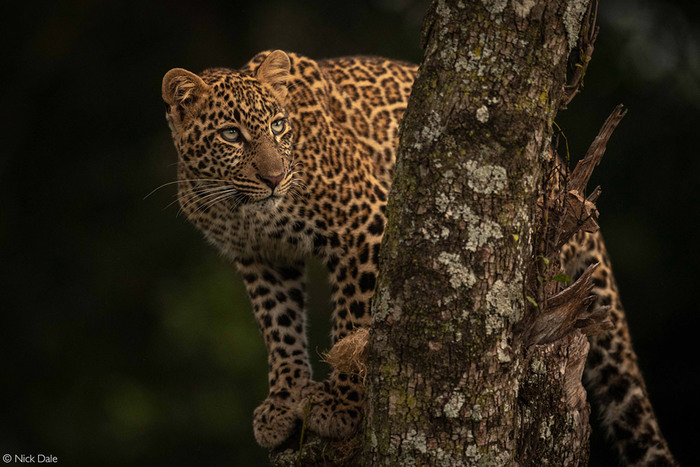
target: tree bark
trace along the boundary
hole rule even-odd
[[[585,336],[576,330],[543,345],[521,330],[523,319],[540,312],[529,294],[540,219],[538,204],[555,115],[565,98],[567,60],[578,39],[588,0],[541,0],[435,0],[423,25],[425,54],[402,125],[401,139],[394,181],[387,209],[387,230],[383,239],[380,276],[373,306],[374,321],[368,350],[367,403],[361,461],[365,465],[586,465],[588,456],[589,408],[580,382],[588,346]]]

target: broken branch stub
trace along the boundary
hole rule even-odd
[[[590,146],[584,158],[578,162],[569,179],[568,189],[583,193],[595,167],[599,164],[605,152],[607,144],[613,132],[627,112],[620,103],[607,118],[598,134]]]
[[[595,41],[599,31],[597,24],[597,20],[598,0],[593,0],[589,4],[584,17],[579,35],[577,46],[570,53],[567,71],[568,77],[561,100],[561,109],[565,109],[568,105],[578,93],[583,86],[583,79],[592,56]]]
[[[566,182],[566,191],[561,201],[552,203],[549,215],[551,219],[557,220],[556,227],[551,233],[552,256],[556,255],[560,248],[565,244],[580,230],[593,233],[600,229],[597,223],[598,213],[595,203],[601,192],[600,187],[596,187],[588,197],[584,197],[585,189],[595,168],[601,161],[606,149],[607,143],[615,129],[627,112],[620,103],[606,120],[583,158],[579,161]]]
[[[527,332],[526,342],[530,345],[537,345],[549,343],[562,338],[576,329],[587,335],[593,334],[612,328],[609,312],[610,306],[594,308],[591,312],[589,309],[595,300],[592,290],[593,286],[592,275],[598,265],[597,263],[588,267],[580,277],[567,288],[549,298],[543,310],[537,314]]]
[[[580,192],[573,190],[568,191],[564,200],[564,214],[561,218],[559,227],[555,233],[554,250],[558,252],[561,248],[566,243],[580,230],[592,233],[596,232],[600,229],[597,221],[599,213],[594,203],[588,199],[584,199]],[[594,192],[596,199],[600,191],[599,186]]]

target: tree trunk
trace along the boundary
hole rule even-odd
[[[365,465],[586,465],[588,456],[589,409],[580,379],[589,343],[576,331],[545,345],[536,345],[521,330],[523,320],[534,313],[536,299],[528,297],[540,216],[537,205],[555,117],[563,99],[568,58],[577,41],[588,1],[578,0],[436,0],[432,5],[424,26],[425,55],[403,122],[394,182],[387,210],[387,230],[383,240],[380,276],[373,306],[374,320],[368,355],[367,404],[361,462]]]

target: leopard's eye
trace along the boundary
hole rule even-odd
[[[237,128],[230,127],[232,128],[226,128],[219,131],[219,132],[223,139],[229,142],[239,142],[241,137],[240,132]]]
[[[286,127],[286,119],[285,121],[284,117],[273,122],[270,126],[271,130],[275,135],[279,135],[284,132],[284,131]]]

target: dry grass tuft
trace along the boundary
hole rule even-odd
[[[366,367],[365,363],[366,355],[366,349],[369,337],[369,329],[365,328],[359,328],[351,334],[339,341],[327,352],[323,356],[323,360],[332,366],[332,368],[342,373],[359,375],[364,382],[366,374]]]

